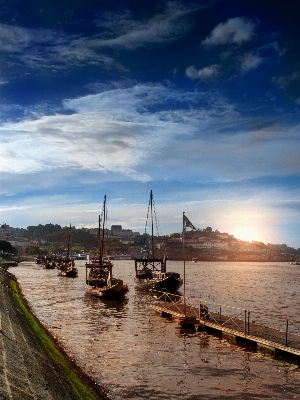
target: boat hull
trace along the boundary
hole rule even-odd
[[[98,298],[112,300],[123,300],[128,291],[128,286],[123,284],[123,281],[118,279],[118,281],[114,284],[110,286],[103,286],[99,288],[98,287],[94,287],[87,285],[85,287],[86,293]]]
[[[70,277],[75,278],[73,277],[78,277],[78,272],[77,268],[73,268],[69,270],[60,270],[58,274],[60,276]]]
[[[135,282],[139,289],[148,290],[152,289],[164,291],[167,291],[171,293],[176,293],[182,285],[183,284],[183,280],[179,277],[176,276],[171,273],[168,274],[170,275],[162,279],[156,278],[151,279],[135,277]]]

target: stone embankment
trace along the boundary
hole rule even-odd
[[[22,294],[14,275],[0,267],[0,399],[11,400],[27,400],[31,399],[40,400],[90,400],[109,399],[105,390],[94,383],[69,360],[67,356],[51,338],[32,313]]]

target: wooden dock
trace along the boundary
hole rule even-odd
[[[201,312],[199,313],[200,308],[176,302],[162,301],[151,301],[150,307],[162,315],[176,320],[182,327],[210,331],[221,336],[232,343],[248,345],[256,349],[278,356],[283,356],[300,360],[300,336],[292,333],[285,332],[249,321],[246,311],[243,319],[236,316],[228,316],[217,313],[209,312],[205,306],[201,306]]]

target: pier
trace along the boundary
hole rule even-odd
[[[300,361],[300,321],[295,321],[282,316],[276,319],[269,315],[266,317],[263,313],[232,307],[224,306],[217,304],[209,304],[199,299],[197,306],[184,297],[162,292],[150,290],[151,298],[150,307],[165,317],[171,318],[177,322],[180,326],[198,331],[203,330],[217,334],[232,343],[247,345],[257,350],[260,350],[278,356],[283,356],[296,359]]]

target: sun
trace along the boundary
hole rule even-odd
[[[229,213],[227,217],[228,225],[228,232],[232,235],[237,239],[249,242],[255,241],[260,242],[264,242],[269,237],[268,230],[269,223],[272,217],[270,213],[267,210],[255,207],[250,207],[248,203],[245,207],[240,207],[236,208],[233,212]]]
[[[260,237],[261,235],[258,228],[257,227],[247,226],[246,226],[240,225],[242,226],[237,226],[233,228],[232,233],[236,239],[237,239],[249,242],[254,241],[261,241]]]

